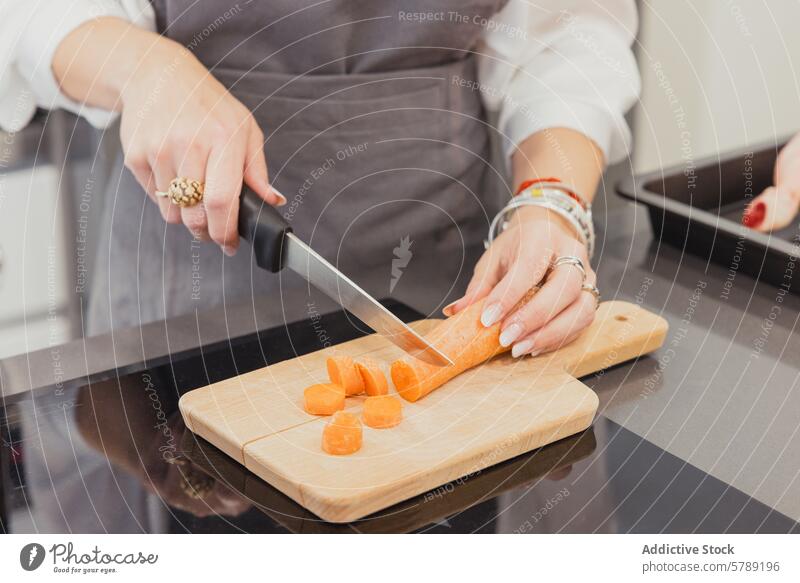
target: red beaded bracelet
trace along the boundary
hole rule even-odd
[[[515,196],[519,195],[524,190],[539,183],[554,182],[561,183],[560,179],[553,177],[546,178],[542,178],[523,181],[515,192]],[[585,201],[570,188],[565,187],[563,192],[578,203],[584,210],[588,210],[588,203]]]

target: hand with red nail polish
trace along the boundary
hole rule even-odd
[[[742,225],[761,232],[770,232],[782,229],[791,224],[795,218],[800,207],[800,197],[781,186],[773,186],[766,189],[748,205],[742,218]]]
[[[782,229],[790,225],[795,219],[800,209],[800,134],[798,134],[784,147],[777,158],[774,175],[775,185],[767,188],[748,205],[742,217],[742,225],[761,232],[770,232]]]

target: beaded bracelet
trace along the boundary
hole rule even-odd
[[[538,188],[545,188],[549,186],[556,187],[581,205],[584,210],[590,210],[591,206],[587,201],[573,190],[564,185],[560,179],[555,177],[547,177],[545,178],[535,179],[523,181],[517,189],[514,196],[516,196],[533,186],[538,185]]]

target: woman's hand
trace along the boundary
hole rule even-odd
[[[791,224],[800,209],[800,134],[798,134],[782,149],[777,158],[774,174],[774,185],[767,188],[760,195],[753,199],[746,209],[742,219],[743,225],[762,232],[769,232],[784,228]]]
[[[138,473],[145,488],[156,495],[170,506],[199,517],[218,516],[237,517],[250,509],[252,505],[245,497],[203,471],[188,459],[182,456],[176,457],[174,452],[165,448],[164,433],[160,431],[155,433],[153,442],[140,452],[141,465]],[[182,443],[184,434],[188,431],[179,413],[175,413],[168,421],[172,443]]]
[[[132,75],[121,96],[122,104],[121,135],[126,164],[151,198],[159,205],[163,218],[170,223],[183,223],[197,239],[215,241],[229,255],[235,253],[238,243],[238,215],[241,186],[244,181],[269,204],[280,204],[286,201],[269,187],[267,166],[263,150],[264,136],[249,110],[229,93],[190,52],[174,43],[160,39],[154,46],[154,53]],[[155,190],[166,191],[174,177],[185,177],[206,183],[203,204],[182,208],[155,194]]]
[[[597,277],[590,267],[586,249],[571,226],[558,215],[544,208],[531,206],[518,209],[511,218],[509,225],[484,254],[476,266],[465,296],[445,308],[445,315],[451,315],[486,297],[481,321],[486,327],[502,320],[500,341],[503,346],[512,345],[512,356],[517,357],[527,354],[536,355],[556,349],[572,340],[593,321],[597,302],[592,294],[582,290],[583,274],[575,265],[562,265],[550,271],[551,264],[561,256],[578,256],[587,271],[586,283],[594,285]],[[516,305],[531,288],[540,284],[540,290],[524,305],[513,311]]]
[[[126,165],[153,201],[158,204],[164,219],[170,223],[182,223],[200,240],[212,239],[231,256],[238,247],[238,215],[241,186],[244,180],[266,203],[280,205],[286,200],[269,186],[267,167],[263,150],[264,136],[248,109],[229,93],[187,49],[172,41],[114,18],[101,18],[80,26],[63,40],[54,55],[53,69],[63,91],[78,101],[121,112],[121,136]],[[167,191],[172,178],[183,177],[206,183],[203,204],[181,208],[156,195],[156,191]]]

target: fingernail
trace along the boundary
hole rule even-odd
[[[533,340],[524,340],[515,344],[512,348],[512,357],[517,358],[523,355],[529,351],[533,346]]]
[[[237,248],[232,246],[223,246],[222,249],[225,255],[231,257],[235,255],[237,250]]]
[[[764,220],[766,213],[766,204],[763,202],[757,202],[757,203],[748,207],[745,212],[742,219],[742,224],[747,227],[752,228],[758,227]]]
[[[499,341],[501,346],[505,347],[510,345],[523,333],[523,328],[520,324],[515,322],[502,331],[499,337]]]
[[[272,193],[277,197],[278,201],[276,204],[278,206],[284,206],[287,202],[287,200],[285,196],[278,191],[275,187],[271,186]]]
[[[448,317],[452,315],[452,311],[459,300],[457,300],[449,304],[442,309],[443,314]]]
[[[500,304],[493,304],[485,308],[481,316],[481,322],[485,327],[489,327],[498,322],[502,314],[502,310]]]

